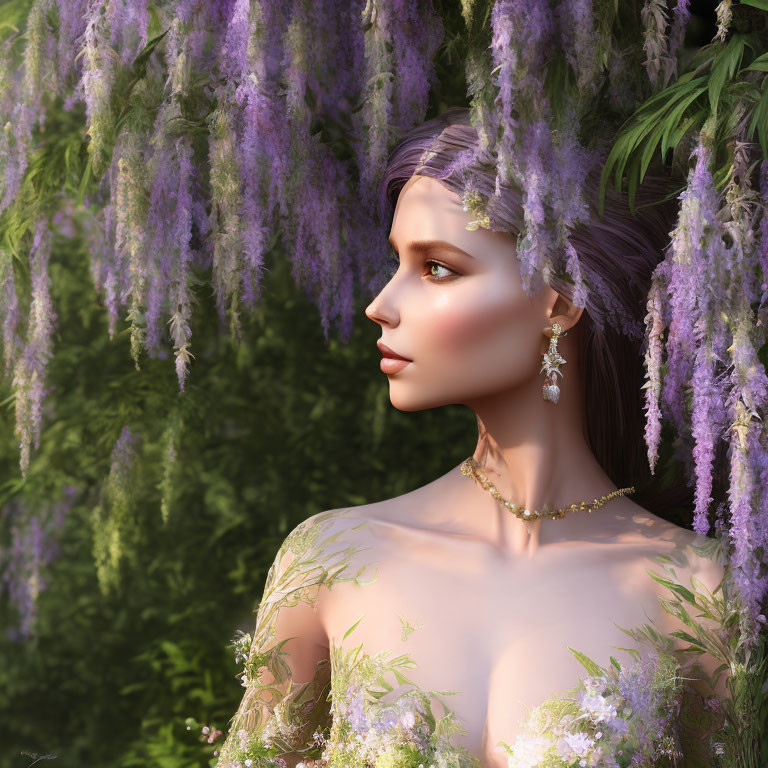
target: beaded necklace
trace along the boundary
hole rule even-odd
[[[570,512],[586,509],[590,514],[595,509],[602,507],[605,503],[613,498],[636,491],[634,486],[615,490],[590,502],[583,501],[553,510],[546,504],[543,511],[532,510],[521,507],[504,498],[492,482],[485,477],[479,470],[479,464],[470,456],[461,464],[461,471],[463,475],[474,478],[484,489],[489,491],[497,500],[517,517],[527,523],[531,521],[547,517],[553,519],[563,518]],[[530,535],[530,527],[526,524],[526,529]]]

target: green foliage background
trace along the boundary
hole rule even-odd
[[[0,382],[0,545],[5,553],[11,545],[9,502],[43,516],[71,485],[78,493],[61,535],[59,555],[45,571],[33,637],[20,645],[7,635],[19,620],[5,590],[0,599],[0,768],[28,766],[39,756],[55,758],[57,766],[185,768],[208,765],[213,749],[185,727],[186,717],[224,730],[242,695],[230,643],[236,629],[251,632],[266,573],[281,541],[296,524],[320,510],[363,504],[403,494],[445,473],[473,451],[476,438],[475,415],[459,406],[406,414],[391,407],[375,344],[381,331],[362,314],[371,297],[359,297],[359,323],[349,344],[325,343],[315,307],[295,286],[279,242],[273,244],[259,309],[244,321],[243,342],[234,343],[216,317],[209,276],[200,275],[193,326],[195,356],[185,394],[179,395],[172,361],[143,359],[140,372],[133,365],[126,323],[113,341],[108,340],[107,315],[93,289],[83,233],[56,236],[51,261],[52,297],[58,320],[43,433],[25,482],[20,478],[10,381]],[[57,167],[67,146],[84,143],[84,112],[67,113],[51,104],[39,163],[49,178],[64,182]],[[452,105],[467,106],[460,48],[442,48],[437,64],[440,87],[432,91],[428,119]],[[126,425],[140,438],[139,458],[125,494],[108,487],[110,450]],[[117,571],[103,564],[107,588],[101,589],[93,547],[102,514],[117,519],[122,542]],[[22,25],[28,3],[8,4],[3,19]],[[168,459],[168,439],[174,440],[175,460]],[[456,30],[464,22],[456,8]]]
[[[22,750],[56,755],[60,765],[205,765],[204,750],[183,724],[187,715],[222,728],[242,695],[228,643],[237,627],[250,632],[266,572],[282,539],[298,522],[323,509],[362,504],[401,494],[449,470],[474,449],[474,414],[458,406],[416,413],[397,412],[389,402],[387,380],[378,368],[378,328],[363,315],[350,343],[325,345],[314,307],[293,285],[287,260],[276,251],[266,279],[263,299],[239,347],[220,331],[208,285],[200,288],[196,319],[197,355],[185,395],[179,395],[173,367],[165,360],[146,361],[137,372],[130,357],[128,330],[109,342],[105,314],[93,291],[81,242],[58,238],[52,256],[52,291],[60,326],[49,381],[56,389],[56,413],[50,416],[27,480],[13,492],[29,509],[43,510],[71,484],[81,489],[64,529],[60,554],[45,574],[48,585],[39,595],[36,637],[21,646],[0,634],[0,721],[4,722],[0,767],[30,765]],[[125,425],[142,438],[125,524],[119,578],[106,595],[100,591],[94,563],[92,513],[101,504],[111,448]],[[0,470],[5,479],[19,476],[9,386],[4,384]],[[164,432],[177,419],[179,424],[176,462],[164,460]],[[17,621],[5,595],[0,608],[4,628]]]

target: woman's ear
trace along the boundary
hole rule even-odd
[[[555,292],[556,297],[549,313],[548,322],[550,325],[556,321],[560,324],[565,333],[575,326],[578,322],[584,309],[573,304],[570,300]],[[550,328],[549,336],[552,336]]]

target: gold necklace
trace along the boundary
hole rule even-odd
[[[461,464],[461,471],[463,475],[474,478],[484,489],[489,491],[497,500],[517,517],[527,523],[531,521],[546,517],[553,519],[564,518],[569,512],[586,509],[590,514],[595,509],[602,507],[605,503],[613,498],[636,491],[634,486],[615,490],[590,502],[583,501],[563,507],[551,510],[547,504],[542,512],[523,508],[504,498],[492,482],[487,479],[479,470],[479,464],[470,456]],[[530,533],[530,527],[526,525],[528,533]]]

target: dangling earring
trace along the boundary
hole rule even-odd
[[[544,354],[542,366],[540,372],[546,372],[545,383],[543,387],[543,398],[557,404],[559,400],[560,390],[556,382],[557,375],[563,376],[559,369],[560,365],[567,362],[559,353],[557,349],[557,343],[559,338],[568,334],[562,332],[562,328],[560,324],[556,322],[551,325],[553,335],[550,339],[550,343],[548,351]]]

